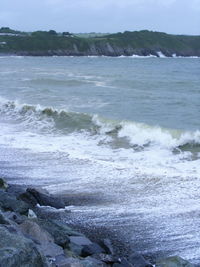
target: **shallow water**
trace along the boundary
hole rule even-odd
[[[157,256],[178,254],[195,262],[200,262],[199,253],[199,233],[200,152],[199,109],[200,91],[200,60],[188,58],[111,58],[36,57],[0,57],[0,127],[0,148],[1,174],[16,183],[42,185],[54,193],[65,191],[74,194],[96,195],[102,199],[102,203],[71,207],[75,214],[90,224],[97,225],[109,225],[121,232],[136,249],[144,254]]]

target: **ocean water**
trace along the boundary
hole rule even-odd
[[[116,58],[97,57],[0,57],[0,174],[15,183],[39,185],[43,186],[53,193],[68,192],[75,195],[97,196],[100,202],[71,207],[73,213],[89,224],[100,226],[110,225],[112,229],[124,235],[126,239],[138,252],[159,257],[166,255],[179,255],[196,263],[200,263],[200,111],[200,58],[156,58],[122,57]]]

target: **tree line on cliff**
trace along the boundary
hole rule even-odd
[[[128,31],[111,34],[101,35],[103,34],[90,35],[86,38],[84,38],[80,35],[73,34],[67,31],[66,32],[58,33],[53,30],[46,31],[24,32],[16,31],[6,27],[2,27],[0,30],[0,54],[34,55],[37,56],[44,55],[69,55],[80,56],[95,55],[116,56],[125,55],[123,56],[140,55],[144,56],[153,55],[158,56],[158,52],[162,52],[166,56],[172,56],[176,54],[178,56],[200,56],[200,36],[175,35],[145,30],[139,31]]]

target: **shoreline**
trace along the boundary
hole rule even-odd
[[[64,53],[57,53],[56,51],[48,52],[30,52],[25,51],[21,52],[5,53],[0,53],[0,57],[70,57],[75,57],[80,58],[78,57],[97,58],[101,57],[104,58],[142,58],[146,59],[147,58],[164,58],[183,59],[199,59],[200,57],[199,55],[173,55],[175,54],[170,55],[166,55],[164,54],[160,55],[156,52],[153,54],[148,55],[138,54],[132,54],[128,55],[124,54],[115,55],[97,54],[90,54]]]
[[[24,237],[33,241],[38,249],[40,256],[33,260],[33,264],[29,262],[28,266],[32,266],[73,267],[121,266],[139,266],[140,262],[147,266],[153,266],[140,255],[135,253],[131,256],[137,265],[133,265],[122,255],[116,254],[120,251],[115,247],[120,245],[120,241],[113,242],[112,232],[103,230],[94,231],[94,229],[84,229],[80,225],[76,227],[68,223],[64,222],[68,217],[70,210],[63,199],[53,195],[49,195],[45,189],[28,187],[23,185],[15,184],[7,184],[1,177],[0,182],[0,240],[7,240],[8,233],[12,227],[11,233],[16,231],[9,241],[12,245],[12,239],[16,237],[16,233],[18,234],[18,239],[24,241]],[[25,261],[28,259],[19,259],[25,250],[29,248],[29,244],[25,244],[25,248],[23,252],[17,253],[11,263],[10,259],[11,255],[7,251],[7,247],[0,242],[0,248],[5,250],[3,258],[0,252],[0,266],[5,263],[8,267],[20,263],[19,267],[26,266]],[[60,235],[68,231],[69,234],[65,237]],[[63,243],[63,238],[68,240]],[[36,256],[31,254],[29,258]],[[35,264],[35,260],[40,263]],[[123,243],[121,248],[124,249]],[[15,200],[18,203],[14,204]],[[56,241],[57,238],[60,242]],[[52,241],[52,235],[54,240]]]
[[[62,255],[62,262],[67,262],[72,265],[66,265],[67,266],[100,266],[127,267],[131,266],[144,267],[148,267],[152,266],[159,267],[170,267],[173,262],[180,264],[175,266],[185,266],[192,267],[193,265],[177,256],[159,260],[141,255],[131,248],[130,245],[123,241],[119,234],[117,234],[108,227],[91,227],[91,225],[86,225],[75,222],[71,224],[70,219],[71,212],[69,204],[71,199],[72,203],[82,201],[82,199],[73,199],[71,195],[65,197],[57,195],[51,195],[44,189],[36,187],[32,188],[22,185],[8,184],[2,179],[0,179],[0,209],[1,215],[0,225],[4,232],[0,233],[1,239],[4,240],[1,234],[10,229],[5,225],[10,225],[9,227],[14,229],[19,234],[20,231],[20,239],[25,233],[25,237],[30,239],[37,244],[37,248],[42,258],[43,263],[37,266],[53,266],[64,267],[65,265],[60,264],[60,255]],[[57,229],[52,228],[46,237],[46,231],[50,222],[56,222],[61,226],[62,230],[66,227],[74,236],[78,236],[86,242],[90,243],[89,245],[73,243],[73,236],[68,236],[67,245],[61,245],[64,252],[62,253],[55,240],[59,234]],[[43,249],[45,240],[39,240],[38,234],[44,239],[50,239],[51,233],[55,231],[53,248],[47,248],[47,253],[60,254],[53,257],[49,257]],[[13,201],[15,198],[20,206],[16,206]],[[7,199],[6,204],[2,202],[2,198]],[[44,228],[37,228],[41,226],[41,221]],[[52,245],[52,238],[48,245]],[[73,265],[75,260],[78,265]],[[2,259],[0,253],[0,265]],[[14,265],[10,265],[8,260],[8,267]],[[34,264],[28,266],[36,266]],[[1,248],[4,249],[1,243]],[[30,257],[34,256],[31,253]],[[108,242],[107,245],[103,243]],[[189,264],[187,265],[180,265],[182,264]],[[105,248],[107,246],[107,251]]]

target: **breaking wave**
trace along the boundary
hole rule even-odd
[[[103,137],[108,137],[106,142],[115,148],[132,148],[136,151],[140,151],[144,149],[155,148],[160,148],[176,152],[187,151],[198,153],[200,152],[200,130],[192,131],[186,131],[163,128],[159,126],[151,126],[144,123],[140,123],[132,121],[120,121],[103,118],[97,115],[55,109],[51,107],[43,107],[39,105],[20,104],[16,101],[8,101],[4,99],[0,99],[0,119],[4,122],[14,123],[18,125],[20,129],[22,129],[37,132],[41,134],[49,134],[64,135],[74,133],[86,133],[93,136],[96,135]]]

